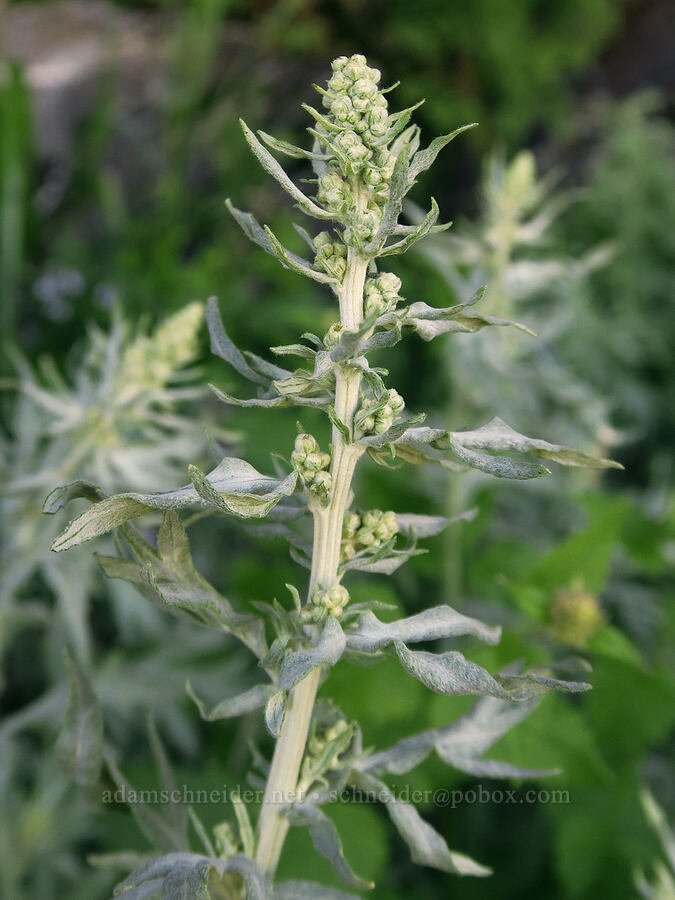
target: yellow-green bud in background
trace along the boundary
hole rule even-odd
[[[578,646],[584,645],[598,630],[605,622],[605,616],[597,598],[592,592],[588,590],[582,581],[577,580],[567,587],[558,591],[553,600],[550,611],[551,618],[555,635],[562,641]]]
[[[204,319],[204,305],[200,302],[194,302],[167,318],[148,336],[137,337],[127,348],[122,357],[118,382],[118,401],[125,402],[143,391],[163,388],[177,372],[195,360],[199,354],[199,333]]]

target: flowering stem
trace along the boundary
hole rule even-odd
[[[257,843],[256,860],[268,877],[274,876],[289,825],[282,813],[283,805],[297,800],[298,781],[321,672],[317,667],[292,690],[288,699],[288,709],[276,744],[257,828]],[[363,451],[358,445],[346,443],[339,429],[334,426],[332,436],[331,487],[328,506],[313,509],[314,521],[313,548],[308,603],[317,587],[328,589],[337,582],[344,514],[350,505],[352,480],[357,461]],[[368,263],[350,247],[345,275],[338,294],[341,324],[351,329],[363,320],[363,291]],[[354,415],[359,403],[360,371],[346,365],[336,373],[335,406],[337,415],[351,432]]]

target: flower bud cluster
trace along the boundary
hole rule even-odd
[[[324,231],[319,233],[314,240],[314,246],[316,251],[315,266],[341,281],[345,273],[347,264],[347,247],[339,239],[335,238],[328,232]]]
[[[293,466],[299,474],[305,488],[312,494],[317,495],[323,502],[328,499],[333,478],[327,470],[331,461],[330,453],[321,452],[319,445],[315,438],[310,434],[300,433],[296,439],[291,459]]]
[[[308,741],[307,746],[308,756],[316,760],[326,756],[326,749],[335,743],[334,751],[329,757],[322,760],[326,770],[333,770],[341,767],[339,758],[344,749],[345,741],[349,741],[352,731],[352,727],[345,719],[341,718],[328,727],[313,732]]]
[[[357,54],[350,57],[340,57],[332,63],[333,73],[323,94],[323,104],[327,111],[325,119],[317,125],[317,132],[334,158],[327,163],[327,171],[319,177],[317,199],[327,210],[343,215],[346,224],[343,235],[345,244],[359,248],[373,239],[379,227],[395,159],[385,145],[390,123],[387,100],[378,87],[381,72],[368,66],[364,55]],[[356,175],[367,188],[368,202],[357,207],[353,194]]]
[[[310,599],[309,607],[306,610],[306,620],[314,622],[318,622],[322,621],[329,615],[340,617],[349,601],[350,597],[346,588],[340,584],[336,583],[329,589],[316,588]]]
[[[369,278],[366,282],[364,293],[364,310],[366,317],[373,314],[380,315],[391,310],[403,299],[399,294],[401,286],[401,280],[392,273],[384,272],[373,278]]]
[[[323,98],[323,105],[329,112],[329,119],[340,131],[335,141],[342,155],[348,159],[352,175],[356,174],[373,161],[375,150],[387,133],[389,125],[388,107],[385,97],[377,88],[382,74],[376,69],[368,67],[366,59],[362,54],[356,54],[349,58],[340,57],[332,62],[333,75],[328,82],[328,89]]]
[[[365,512],[361,516],[354,512],[346,513],[343,524],[342,556],[346,559],[350,559],[361,550],[369,548],[376,549],[391,540],[399,531],[399,527],[396,515],[393,511],[383,511],[375,509]]]
[[[403,398],[395,389],[388,389],[385,402],[381,400],[366,402],[362,407],[355,420],[358,427],[363,434],[382,434],[392,426],[396,418],[403,411],[405,404]]]

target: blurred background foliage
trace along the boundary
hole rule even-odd
[[[270,749],[257,716],[206,726],[184,696],[185,677],[208,701],[233,692],[252,673],[231,641],[206,638],[195,626],[172,620],[117,583],[104,581],[86,548],[54,559],[47,548],[60,524],[38,512],[49,489],[76,474],[115,489],[180,484],[187,461],[203,465],[224,446],[269,469],[269,450],[287,451],[296,428],[289,412],[228,411],[195,387],[207,378],[228,389],[231,374],[208,357],[203,331],[177,348],[161,341],[162,321],[191,302],[219,295],[229,332],[239,345],[259,351],[309,330],[323,334],[336,316],[327,297],[251,248],[227,215],[222,201],[231,194],[293,245],[292,215],[281,192],[255,167],[236,120],[243,114],[253,126],[298,139],[305,123],[298,105],[340,52],[365,52],[390,80],[401,79],[398,106],[427,97],[417,117],[428,137],[478,119],[475,128],[441,156],[431,177],[449,232],[395,264],[408,298],[445,306],[485,283],[490,314],[512,316],[538,331],[538,340],[519,334],[456,335],[431,345],[404,343],[396,354],[382,354],[394,384],[413,410],[428,409],[433,423],[469,428],[498,413],[520,431],[611,453],[627,470],[610,478],[567,471],[525,486],[490,482],[485,475],[454,482],[438,472],[407,478],[365,465],[359,483],[363,505],[435,514],[477,506],[475,518],[428,542],[430,553],[415,559],[389,583],[362,575],[351,595],[363,599],[375,595],[410,612],[446,601],[506,627],[499,648],[471,647],[471,659],[496,670],[512,660],[580,655],[592,664],[594,691],[577,699],[549,696],[533,716],[500,741],[501,758],[563,771],[540,786],[570,790],[569,804],[463,804],[423,811],[455,847],[496,869],[488,890],[496,899],[615,900],[667,883],[647,785],[667,815],[675,810],[675,495],[672,489],[675,371],[672,352],[675,267],[674,79],[665,2],[572,0],[564,5],[535,0],[53,2],[0,3],[0,330],[1,336],[0,895],[12,900],[109,897],[116,872],[90,867],[90,856],[121,847],[148,849],[128,810],[80,796],[57,769],[53,747],[68,697],[62,650],[68,648],[92,670],[109,738],[129,780],[138,788],[158,785],[146,726],[151,711],[182,783],[193,789],[244,783],[251,741]],[[342,667],[331,678],[331,692],[347,714],[361,720],[366,742],[381,745],[424,727],[438,727],[466,710],[465,698],[434,697],[386,663],[368,672]],[[333,807],[348,859],[378,885],[372,897],[484,897],[485,885],[413,868],[378,809],[367,805]],[[226,520],[197,521],[190,530],[198,566],[225,593],[244,603],[281,594],[298,573],[280,542],[263,543],[238,532]],[[292,831],[280,875],[333,881],[303,831]],[[412,788],[479,787],[431,759],[415,772]],[[208,805],[198,813],[210,824],[228,817],[229,811]],[[424,179],[412,197],[423,202],[432,181]],[[144,389],[129,396],[125,377]]]

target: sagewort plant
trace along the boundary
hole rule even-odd
[[[550,672],[511,670],[493,675],[455,650],[432,652],[410,649],[413,644],[466,635],[495,644],[501,631],[442,604],[394,622],[380,621],[377,602],[350,603],[349,574],[355,572],[390,574],[415,553],[417,540],[437,533],[449,523],[441,517],[362,509],[351,493],[355,468],[363,460],[386,466],[438,462],[456,477],[471,467],[501,478],[528,479],[550,474],[540,460],[571,466],[610,467],[612,462],[520,434],[498,418],[470,432],[423,426],[424,415],[408,415],[403,397],[386,382],[386,370],[369,365],[369,352],[392,347],[411,332],[426,340],[454,332],[474,332],[489,326],[524,326],[474,311],[484,291],[449,308],[433,308],[424,302],[404,303],[399,277],[386,270],[386,259],[400,254],[432,232],[442,230],[436,201],[418,225],[399,223],[403,200],[420,175],[464,126],[420,149],[420,130],[409,122],[415,107],[391,114],[379,75],[361,55],[336,59],[327,88],[319,88],[323,110],[305,107],[312,118],[312,149],[300,148],[260,132],[260,139],[242,122],[245,137],[261,165],[322,228],[314,237],[298,226],[313,258],[305,259],[284,247],[272,231],[228,202],[229,209],[248,237],[288,268],[326,286],[334,295],[338,317],[325,335],[305,334],[299,343],[271,348],[276,357],[299,357],[302,365],[293,371],[236,348],[225,333],[214,298],[206,309],[213,351],[257,387],[257,397],[239,400],[212,388],[225,403],[262,407],[310,407],[323,411],[331,425],[330,439],[300,430],[287,467],[268,477],[241,459],[225,458],[207,475],[190,466],[191,484],[165,493],[130,493],[104,498],[96,488],[80,482],[58,489],[48,501],[52,511],[74,496],[84,496],[96,501],[55,541],[54,550],[64,550],[116,528],[129,553],[122,557],[101,559],[106,573],[156,590],[169,609],[236,636],[258,657],[263,681],[209,710],[191,687],[190,692],[206,719],[225,718],[260,708],[276,742],[272,759],[254,761],[264,778],[264,799],[254,828],[249,810],[239,800],[233,805],[239,833],[224,825],[211,838],[192,815],[205,854],[191,852],[185,824],[162,849],[171,851],[140,865],[116,890],[127,900],[154,897],[342,898],[355,896],[303,881],[273,884],[288,827],[307,826],[317,851],[332,861],[338,875],[354,889],[370,887],[346,863],[335,827],[321,807],[339,792],[368,792],[382,802],[417,863],[462,875],[486,876],[490,869],[448,848],[445,839],[387,786],[387,773],[406,774],[434,751],[451,766],[469,773],[521,778],[534,773],[482,757],[491,744],[532,710],[543,692],[587,690],[588,683],[557,680]],[[406,672],[440,695],[478,695],[475,707],[457,722],[405,738],[387,750],[365,750],[358,725],[316,694],[321,683],[337,663],[373,664],[386,656],[395,657]],[[188,509],[258,521],[261,534],[286,536],[296,561],[310,570],[307,591],[288,584],[289,602],[255,602],[256,614],[238,611],[193,569],[182,511]],[[298,189],[266,146],[276,153],[311,162],[317,188],[313,199]],[[156,509],[164,513],[156,547],[145,540],[131,521]],[[88,741],[62,738],[62,746],[81,754]],[[76,728],[78,691],[74,692],[66,728]]]

